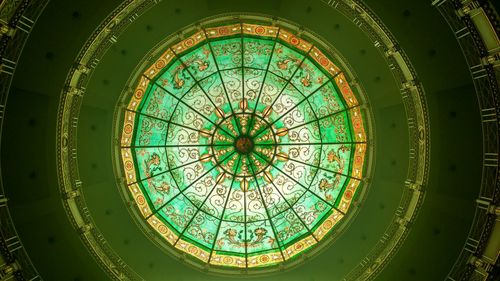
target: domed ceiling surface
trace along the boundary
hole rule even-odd
[[[320,35],[342,53],[356,72],[359,84],[363,85],[369,98],[374,120],[373,145],[374,172],[366,181],[371,188],[365,200],[355,200],[349,208],[358,215],[334,243],[314,258],[302,254],[300,267],[268,276],[251,277],[252,280],[340,280],[350,273],[383,238],[395,215],[405,187],[410,158],[409,147],[409,128],[399,82],[393,76],[385,56],[356,24],[333,7],[330,1],[201,1],[197,3],[164,0],[134,20],[99,60],[88,79],[77,122],[77,162],[81,185],[81,194],[87,204],[86,215],[92,216],[95,230],[99,230],[102,238],[121,258],[123,262],[145,280],[164,280],[165,276],[177,280],[230,280],[235,278],[209,275],[186,265],[187,256],[173,257],[161,250],[164,245],[130,218],[135,205],[118,187],[126,183],[126,178],[115,178],[114,163],[119,162],[112,151],[121,141],[114,117],[117,100],[125,109],[131,99],[119,100],[124,91],[134,92],[136,84],[130,88],[131,73],[138,73],[137,65],[151,49],[167,37],[204,18],[225,13],[261,13],[289,19]],[[16,228],[35,265],[45,280],[104,280],[108,279],[78,237],[83,229],[74,230],[61,203],[55,164],[54,138],[56,131],[58,101],[69,70],[94,29],[122,2],[118,1],[84,1],[72,3],[54,0],[46,8],[34,27],[18,64],[7,109],[4,131],[18,133],[5,135],[2,142],[2,169],[9,169],[3,175]],[[407,227],[411,229],[400,250],[390,261],[377,280],[444,280],[464,242],[471,220],[476,191],[469,187],[479,185],[481,174],[481,140],[477,104],[468,69],[453,35],[440,16],[427,1],[366,1],[394,34],[414,65],[426,92],[432,131],[431,172],[424,202],[419,216]],[[150,57],[143,66],[145,70],[156,61]],[[233,109],[240,109],[240,101],[235,101]],[[224,111],[224,116],[231,116],[231,109]],[[208,118],[216,124],[216,114]],[[179,41],[183,40],[183,34],[178,34]],[[46,253],[54,253],[49,260]]]
[[[121,156],[128,187],[144,219],[173,246],[205,263],[224,266],[249,268],[275,265],[294,258],[319,242],[343,219],[362,181],[367,140],[359,103],[341,70],[317,47],[281,27],[244,22],[204,28],[166,50],[141,76],[125,112],[121,138]]]
[[[303,126],[305,130],[312,129],[309,137],[314,137],[316,131],[320,142],[325,136],[331,139],[325,141],[325,144],[343,144],[338,142],[346,143],[363,142],[365,139],[361,123],[355,119],[360,119],[359,107],[354,106],[357,105],[356,99],[350,97],[351,92],[346,81],[348,78],[357,89],[361,89],[362,82],[357,82],[354,75],[347,77],[335,67],[337,63],[332,63],[326,57],[322,58],[322,52],[316,46],[301,43],[302,39],[304,42],[312,42],[306,39],[311,32],[300,27],[292,27],[296,35],[295,38],[288,36],[290,43],[304,55],[310,51],[310,58],[307,56],[300,57],[302,60],[300,65],[292,70],[296,73],[289,73],[285,71],[278,72],[274,67],[285,68],[285,64],[276,62],[276,65],[273,65],[272,62],[275,52],[271,58],[271,65],[267,71],[265,85],[269,80],[273,85],[278,85],[281,78],[282,88],[287,90],[274,93],[266,90],[264,94],[271,96],[270,101],[262,98],[255,104],[257,105],[254,121],[248,120],[247,124],[260,124],[260,126],[268,122],[262,131],[265,132],[264,137],[271,138],[273,142],[270,149],[267,149],[268,157],[257,150],[262,145],[267,145],[269,147],[270,142],[262,143],[258,135],[256,141],[260,142],[256,146],[252,135],[237,135],[242,125],[239,122],[234,122],[235,118],[228,119],[224,117],[228,116],[231,117],[234,111],[241,113],[246,112],[246,108],[251,108],[250,95],[245,95],[245,99],[231,99],[231,95],[238,97],[246,94],[244,85],[239,95],[236,80],[245,75],[245,71],[237,72],[239,68],[218,70],[217,58],[213,58],[213,64],[201,61],[199,58],[195,58],[201,52],[201,55],[204,55],[202,50],[197,53],[189,53],[190,50],[185,55],[183,51],[193,45],[197,45],[192,48],[201,48],[196,42],[208,37],[203,30],[193,31],[200,28],[200,21],[199,20],[183,30],[180,34],[172,32],[172,36],[165,36],[167,38],[156,42],[157,46],[171,40],[176,44],[168,44],[165,46],[173,46],[171,50],[164,51],[166,48],[153,48],[153,53],[145,51],[146,55],[135,61],[139,69],[130,72],[129,82],[123,83],[125,86],[122,92],[128,95],[136,89],[134,99],[142,98],[145,93],[150,92],[144,100],[132,100],[122,97],[117,99],[118,105],[116,110],[119,111],[128,106],[130,107],[125,114],[115,115],[115,121],[119,122],[114,126],[113,130],[115,132],[123,127],[120,118],[125,118],[129,123],[133,120],[134,111],[141,113],[137,117],[144,116],[143,110],[151,110],[150,113],[163,114],[162,110],[173,110],[169,120],[175,122],[175,124],[183,124],[178,113],[188,112],[186,122],[194,119],[204,120],[204,122],[196,121],[197,124],[195,128],[200,131],[200,135],[205,135],[205,142],[212,138],[211,133],[219,142],[216,147],[227,145],[232,134],[231,129],[235,131],[233,136],[235,140],[232,151],[238,154],[233,160],[235,163],[225,162],[227,156],[231,157],[231,152],[217,155],[218,148],[209,150],[213,153],[209,155],[208,152],[200,155],[198,158],[208,159],[213,154],[216,164],[205,170],[217,172],[216,167],[221,166],[221,170],[226,174],[231,170],[231,174],[238,176],[232,176],[228,186],[223,189],[228,192],[229,196],[239,191],[251,193],[248,189],[245,176],[247,172],[240,170],[240,162],[244,162],[240,159],[238,160],[238,155],[245,155],[245,157],[240,158],[247,159],[246,155],[249,155],[250,160],[253,156],[262,166],[264,163],[269,166],[269,173],[263,173],[262,184],[267,181],[270,181],[271,191],[284,198],[282,206],[288,207],[283,211],[283,214],[277,214],[275,218],[272,215],[270,222],[277,225],[282,223],[276,219],[281,215],[284,219],[285,225],[296,218],[295,221],[300,222],[298,211],[288,205],[301,197],[294,198],[285,194],[283,197],[280,193],[280,187],[275,187],[276,183],[279,183],[280,179],[270,180],[278,174],[282,174],[283,179],[290,179],[289,182],[297,184],[293,186],[301,186],[300,190],[308,190],[320,195],[315,197],[322,198],[320,186],[328,192],[323,200],[327,201],[328,197],[334,198],[335,194],[330,192],[339,188],[327,188],[333,184],[327,180],[333,181],[334,180],[325,178],[325,181],[311,184],[311,188],[307,189],[311,182],[306,182],[307,176],[298,178],[293,172],[286,175],[279,171],[285,169],[285,166],[277,167],[279,162],[292,162],[292,161],[283,161],[291,157],[285,153],[275,151],[279,144],[277,140],[283,140],[288,143],[292,137],[302,137],[307,134],[302,133],[298,135],[294,132],[297,128],[293,127],[287,128],[280,126],[279,115],[284,114],[294,118],[307,118],[321,124],[315,129],[314,122]],[[400,116],[407,116],[401,126],[406,126],[409,134],[405,136],[401,135],[397,139],[382,141],[375,141],[368,144],[368,149],[376,148],[375,144],[380,144],[378,148],[386,147],[394,153],[396,147],[404,152],[405,144],[411,152],[412,158],[407,158],[408,154],[402,153],[398,155],[408,164],[408,169],[391,172],[391,177],[400,177],[405,180],[398,180],[392,183],[383,183],[384,181],[376,180],[376,173],[373,179],[369,179],[373,185],[378,187],[379,194],[391,200],[394,207],[392,214],[368,219],[373,226],[369,226],[371,231],[378,228],[380,230],[387,228],[378,240],[374,237],[375,244],[368,251],[370,254],[377,257],[374,260],[389,260],[392,253],[402,244],[400,242],[408,231],[404,223],[401,221],[410,220],[417,212],[424,196],[419,186],[424,185],[427,179],[428,135],[428,124],[422,87],[418,84],[411,86],[400,74],[403,70],[396,64],[401,63],[396,61],[384,61],[384,57],[379,57],[379,65],[384,65],[385,70],[389,75],[395,75],[398,83],[387,83],[383,91],[372,91],[378,99],[385,96],[390,99],[400,100],[399,109],[397,112]],[[95,84],[95,74],[109,66],[116,69],[116,66],[106,61],[109,52],[106,51],[116,45],[110,43],[124,42],[130,29],[128,27],[129,23],[133,23],[130,28],[146,15],[154,16],[158,6],[162,3],[144,2],[154,7],[146,10],[139,4],[143,2],[132,2],[122,6],[105,21],[105,23],[91,36],[77,59],[76,65],[80,65],[69,72],[67,83],[70,85],[62,96],[60,114],[62,122],[60,122],[58,152],[59,152],[61,187],[63,194],[70,193],[73,194],[73,190],[80,187],[93,176],[88,174],[79,168],[79,162],[93,152],[86,149],[95,148],[90,143],[82,143],[77,138],[80,134],[77,133],[81,129],[72,125],[75,119],[84,122],[85,118],[78,108],[83,105],[90,105],[96,101],[92,93],[98,93],[91,89]],[[192,263],[189,255],[194,255],[203,261],[211,259],[211,254],[207,250],[210,249],[205,241],[205,250],[188,246],[185,233],[181,232],[188,228],[184,228],[181,219],[187,224],[187,216],[184,219],[181,217],[185,215],[174,207],[166,205],[168,208],[163,208],[163,204],[174,203],[185,198],[184,205],[179,205],[179,209],[186,210],[189,216],[190,209],[194,211],[196,202],[184,195],[184,190],[192,191],[186,186],[197,181],[189,178],[182,179],[175,176],[166,179],[172,181],[166,184],[172,186],[172,183],[179,190],[176,195],[181,195],[168,198],[166,203],[159,203],[155,207],[156,199],[152,203],[151,214],[148,214],[148,209],[144,208],[147,200],[142,200],[141,197],[136,197],[135,202],[130,202],[130,199],[123,195],[128,193],[121,193],[127,203],[126,206],[129,211],[133,211],[135,203],[141,206],[141,211],[148,220],[145,223],[152,224],[157,218],[156,224],[161,234],[165,235],[164,239],[159,239],[151,235],[151,231],[143,228],[145,221],[144,219],[134,222],[140,225],[140,228],[153,243],[160,247],[161,250],[172,249],[172,246],[164,246],[165,243],[175,244],[175,246],[189,254],[180,256],[183,263]],[[110,266],[106,260],[116,261],[116,266],[122,266],[122,258],[120,253],[115,251],[114,247],[100,240],[104,233],[101,234],[101,227],[98,222],[95,222],[91,213],[87,213],[88,206],[77,210],[74,206],[85,206],[87,204],[90,206],[101,201],[100,196],[92,199],[85,193],[85,198],[74,196],[63,202],[70,216],[78,229],[83,229],[83,235],[81,236],[90,246],[87,246],[89,250],[99,256],[99,252],[105,252],[106,256],[98,258],[103,267],[107,268],[111,275],[115,266]],[[362,264],[358,263],[363,260],[363,256],[367,255],[367,250],[355,243],[353,245],[351,242],[342,243],[340,238],[350,237],[347,232],[357,225],[366,227],[369,224],[363,223],[363,220],[355,220],[350,228],[345,227],[333,227],[333,223],[323,224],[330,226],[322,232],[325,233],[332,227],[332,234],[328,235],[328,238],[334,237],[339,239],[331,242],[335,244],[330,247],[326,251],[340,255],[345,255],[348,252],[351,256],[355,253],[360,256],[352,261],[355,264],[339,267],[337,272],[340,276],[352,275],[347,278],[354,279],[358,278],[361,274],[375,274],[384,263],[373,264],[376,271],[364,269]],[[125,148],[121,152],[122,157],[126,162],[124,165],[128,169],[135,166],[127,163],[136,163],[136,172],[127,172],[124,175],[117,171],[116,181],[120,191],[123,187],[122,183],[134,184],[136,182],[134,178],[135,175],[139,181],[143,180],[140,184],[148,184],[148,180],[144,178],[150,178],[151,181],[161,179],[161,177],[149,177],[145,174],[152,172],[148,169],[143,169],[148,163],[153,164],[153,168],[161,164],[162,158],[167,161],[167,169],[170,170],[172,167],[169,167],[171,161],[178,161],[179,157],[175,159],[175,153],[170,153],[174,157],[162,157],[158,150],[156,155],[152,153],[141,159],[141,155],[136,152],[142,148],[129,148],[127,142]],[[314,118],[315,114],[325,114],[322,110],[310,110],[310,99],[304,99],[306,95],[314,94],[315,89],[328,89],[320,86],[326,83],[325,78],[328,74],[335,83],[331,83],[338,86],[347,110],[340,112],[332,118],[326,118],[318,121],[319,118]],[[291,252],[289,256],[293,256],[296,262],[304,264],[304,261],[312,258],[313,250],[317,250],[317,247],[308,247],[317,241],[310,234],[309,237],[299,237],[308,233],[321,237],[316,231],[302,226],[297,237],[286,237],[283,242],[285,253],[292,249],[297,253]],[[222,243],[215,243],[213,239],[212,246],[213,263],[228,263],[234,266],[247,267],[248,247],[240,247],[239,252],[234,244],[230,249],[219,247]],[[226,17],[236,19],[244,32],[237,33],[241,43],[243,33],[243,43],[247,40],[246,37],[247,32],[261,37],[260,40],[265,40],[265,37],[276,37],[276,43],[284,44],[286,41],[273,34],[279,34],[275,28],[268,28],[267,32],[265,26],[245,25],[240,22],[246,17],[238,14],[231,14]],[[222,232],[222,235],[236,236],[239,232],[245,242],[247,242],[245,236],[249,235],[245,228],[249,224],[236,221],[234,218],[221,217],[222,221],[218,228],[223,226],[227,228]],[[211,95],[216,95],[218,91],[209,91],[204,79],[210,81],[210,73],[204,73],[217,70],[213,75],[213,78],[223,81],[233,74],[235,77],[228,81],[231,83],[222,83],[223,94],[219,96],[227,98],[229,104],[227,106],[216,99],[212,100]],[[281,104],[284,98],[292,98],[292,100],[300,101],[300,97],[307,102],[303,116],[287,115],[289,112],[283,111]],[[354,168],[349,176],[346,192],[342,193],[341,201],[346,199],[351,200],[354,191],[357,188],[360,177],[355,176],[362,173],[362,168]],[[138,112],[135,107],[140,106],[142,101],[149,105],[147,98],[157,98],[167,99],[165,103],[173,104],[172,101],[178,101],[175,107],[162,108],[159,112],[154,112],[155,108],[147,106],[143,107]],[[191,105],[183,99],[176,99],[176,95],[172,93],[177,88],[185,90],[181,94],[185,97],[192,97],[202,98]],[[365,197],[362,196],[354,200],[351,207],[353,210],[352,214],[362,213],[358,211],[365,208],[361,208]],[[344,3],[341,15],[348,20],[352,16],[350,12],[358,13],[359,11]],[[258,261],[279,260],[280,255],[264,255],[262,260],[259,252],[255,252]],[[124,129],[126,129],[124,136],[126,141],[135,140],[126,134],[131,134],[135,125],[126,124]],[[276,18],[267,17],[267,27],[282,24],[284,21]],[[176,237],[171,233],[164,231],[173,229],[179,233],[182,233],[182,242],[176,245]],[[359,38],[369,39],[360,30],[353,30],[350,38],[353,38],[356,33]],[[251,68],[247,64],[252,63],[252,60],[246,61],[245,52],[243,52],[242,65],[244,71],[246,68]],[[383,31],[382,34],[376,36],[382,36],[378,40],[392,41],[389,34]],[[216,266],[206,266],[202,269],[209,272],[220,272]],[[126,274],[133,278],[135,266],[126,267]],[[407,60],[403,62],[404,68],[412,70],[407,74],[411,76],[415,75],[410,64],[407,64]],[[194,158],[193,166],[197,165],[202,170],[203,166],[211,164],[207,161],[202,164]],[[218,256],[219,253],[229,253],[233,258],[225,260]],[[351,122],[353,131],[353,142],[349,132],[344,130],[351,127],[349,123],[342,125],[343,122]],[[363,153],[364,145],[361,143],[356,148],[353,153]],[[384,103],[370,102],[370,104],[365,104],[375,109]],[[199,176],[193,176],[193,173],[187,169],[183,169],[190,172],[186,174],[194,179],[199,178],[204,172],[199,173]],[[128,185],[127,188],[132,187],[132,192],[139,196],[138,191],[144,191],[138,188],[134,190],[134,185]],[[234,259],[234,254],[244,254],[245,258]],[[246,274],[248,270],[234,271],[235,274]],[[248,165],[249,172],[252,167],[258,169],[254,160],[252,165]],[[367,32],[377,30],[367,24],[364,26],[369,29]],[[213,45],[211,41],[205,54],[211,54],[210,48]],[[167,262],[165,257],[159,257],[154,260]],[[405,88],[403,94],[401,94],[401,89],[398,85],[400,82]],[[226,179],[221,176],[215,176],[214,181]],[[169,147],[164,151],[175,150],[177,145]],[[319,64],[319,71],[315,71],[315,61]],[[156,183],[153,186],[166,186],[161,182]],[[158,221],[166,222],[167,226],[161,226]],[[117,134],[113,138],[116,142],[120,141]],[[334,214],[331,217],[336,221],[339,216]],[[172,61],[172,67],[168,64],[175,55],[176,59]],[[191,182],[183,186],[181,180]],[[259,15],[250,14],[247,16],[257,18]],[[221,17],[224,15],[212,17],[206,21]],[[389,148],[391,141],[398,143]],[[340,201],[339,207],[348,206]],[[351,69],[343,67],[342,71],[346,72]],[[263,108],[259,109],[260,103],[265,102]],[[317,165],[325,165],[327,163],[320,161]],[[307,252],[301,251],[301,248],[308,248]],[[193,59],[193,64],[187,64],[190,59]],[[233,198],[230,197],[224,203],[230,202]],[[146,71],[142,70],[144,66],[149,67]],[[83,218],[83,222],[78,222],[78,218]],[[277,252],[277,248],[267,250]],[[302,107],[290,108],[293,111]],[[382,46],[381,42],[373,47]],[[265,69],[253,66],[257,70]],[[204,127],[207,123],[213,127]],[[180,165],[189,165],[192,161]],[[322,135],[320,130],[324,130],[325,135]],[[214,236],[221,232],[214,231]],[[272,163],[274,157],[278,162]],[[196,113],[205,110],[204,114]],[[193,86],[193,92],[188,87]],[[298,143],[298,141],[292,139],[292,142]],[[246,195],[241,198],[246,201]],[[301,245],[299,248],[294,248],[296,245]],[[344,139],[342,135],[348,133]],[[112,157],[115,159],[119,157],[115,155]],[[320,177],[325,170],[321,170]],[[280,94],[286,91],[287,95]],[[238,143],[243,140],[242,146]],[[223,208],[222,217],[224,210],[228,210],[227,208]],[[163,115],[159,118],[165,120]],[[296,244],[286,245],[291,242]],[[377,35],[380,31],[374,31]],[[147,45],[150,48],[155,45]],[[261,226],[259,232],[262,235]],[[316,255],[315,261],[320,255]],[[160,82],[158,77],[163,78]],[[215,251],[221,250],[214,255]],[[148,81],[153,81],[153,83],[147,83]],[[202,201],[198,198],[197,200],[201,203]],[[308,89],[314,86],[315,89]],[[378,135],[379,138],[385,135]],[[146,191],[151,185],[145,188]],[[240,223],[239,229],[236,226]],[[147,253],[152,254],[153,252],[149,251]],[[152,87],[148,89],[148,84]],[[105,188],[100,190],[110,190]],[[289,216],[284,216],[288,212]],[[204,230],[209,230],[205,226]],[[246,206],[245,201],[242,205]],[[137,38],[134,39],[137,44]],[[270,127],[270,130],[267,130],[267,127]],[[235,208],[235,205],[229,206]],[[250,261],[253,264],[257,262]],[[361,5],[359,8],[364,9]],[[271,79],[276,78],[273,82]],[[361,189],[362,192],[367,190]],[[316,226],[310,225],[311,228]],[[161,50],[161,54],[157,54]],[[332,204],[336,208],[335,203]],[[132,259],[140,257],[132,257]],[[216,102],[219,102],[219,107]],[[301,140],[304,145],[304,140]],[[288,235],[294,232],[289,232]],[[270,45],[270,41],[267,42]],[[272,70],[277,72],[276,74]]]

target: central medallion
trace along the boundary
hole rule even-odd
[[[250,136],[246,135],[242,135],[238,137],[237,137],[234,143],[235,148],[238,153],[242,155],[246,155],[250,154],[253,150],[254,148],[254,144],[253,140]]]
[[[254,176],[259,174],[275,161],[283,160],[284,159],[276,156],[278,153],[276,144],[280,142],[288,131],[283,126],[283,122],[269,122],[265,118],[273,111],[266,107],[261,111],[247,108],[248,103],[245,98],[236,109],[236,114],[227,114],[221,109],[217,110],[217,122],[211,135],[211,128],[202,134],[203,142],[210,143],[211,150],[200,157],[213,162],[216,166],[218,170],[226,176],[236,176],[236,186],[240,186],[242,190],[247,190],[248,182],[254,180]],[[271,180],[273,177],[272,173],[267,173],[267,179]],[[248,181],[247,183],[237,183],[242,180]]]

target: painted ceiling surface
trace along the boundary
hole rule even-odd
[[[129,189],[145,221],[176,249],[196,258],[199,262],[228,267],[265,267],[282,263],[315,246],[341,221],[362,185],[367,137],[358,100],[346,81],[344,74],[326,54],[312,44],[279,27],[237,23],[237,24],[204,28],[169,48],[141,76],[126,111],[121,140],[121,155]]]

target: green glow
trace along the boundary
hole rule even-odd
[[[131,148],[135,163],[138,183],[154,215],[167,225],[177,236],[208,252],[246,258],[261,253],[281,252],[301,239],[311,235],[336,208],[352,174],[355,145],[349,109],[333,77],[303,52],[278,39],[243,35],[238,37],[211,39],[178,55],[151,80],[137,112]]]

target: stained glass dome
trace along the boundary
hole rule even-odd
[[[357,93],[348,84],[345,73],[330,53],[286,28],[255,23],[236,23],[201,28],[168,47],[140,76],[126,109],[121,138],[121,157],[129,191],[144,221],[177,252],[204,265],[241,268],[262,268],[285,263],[316,247],[328,237],[346,215],[363,183],[367,142],[364,119]]]

